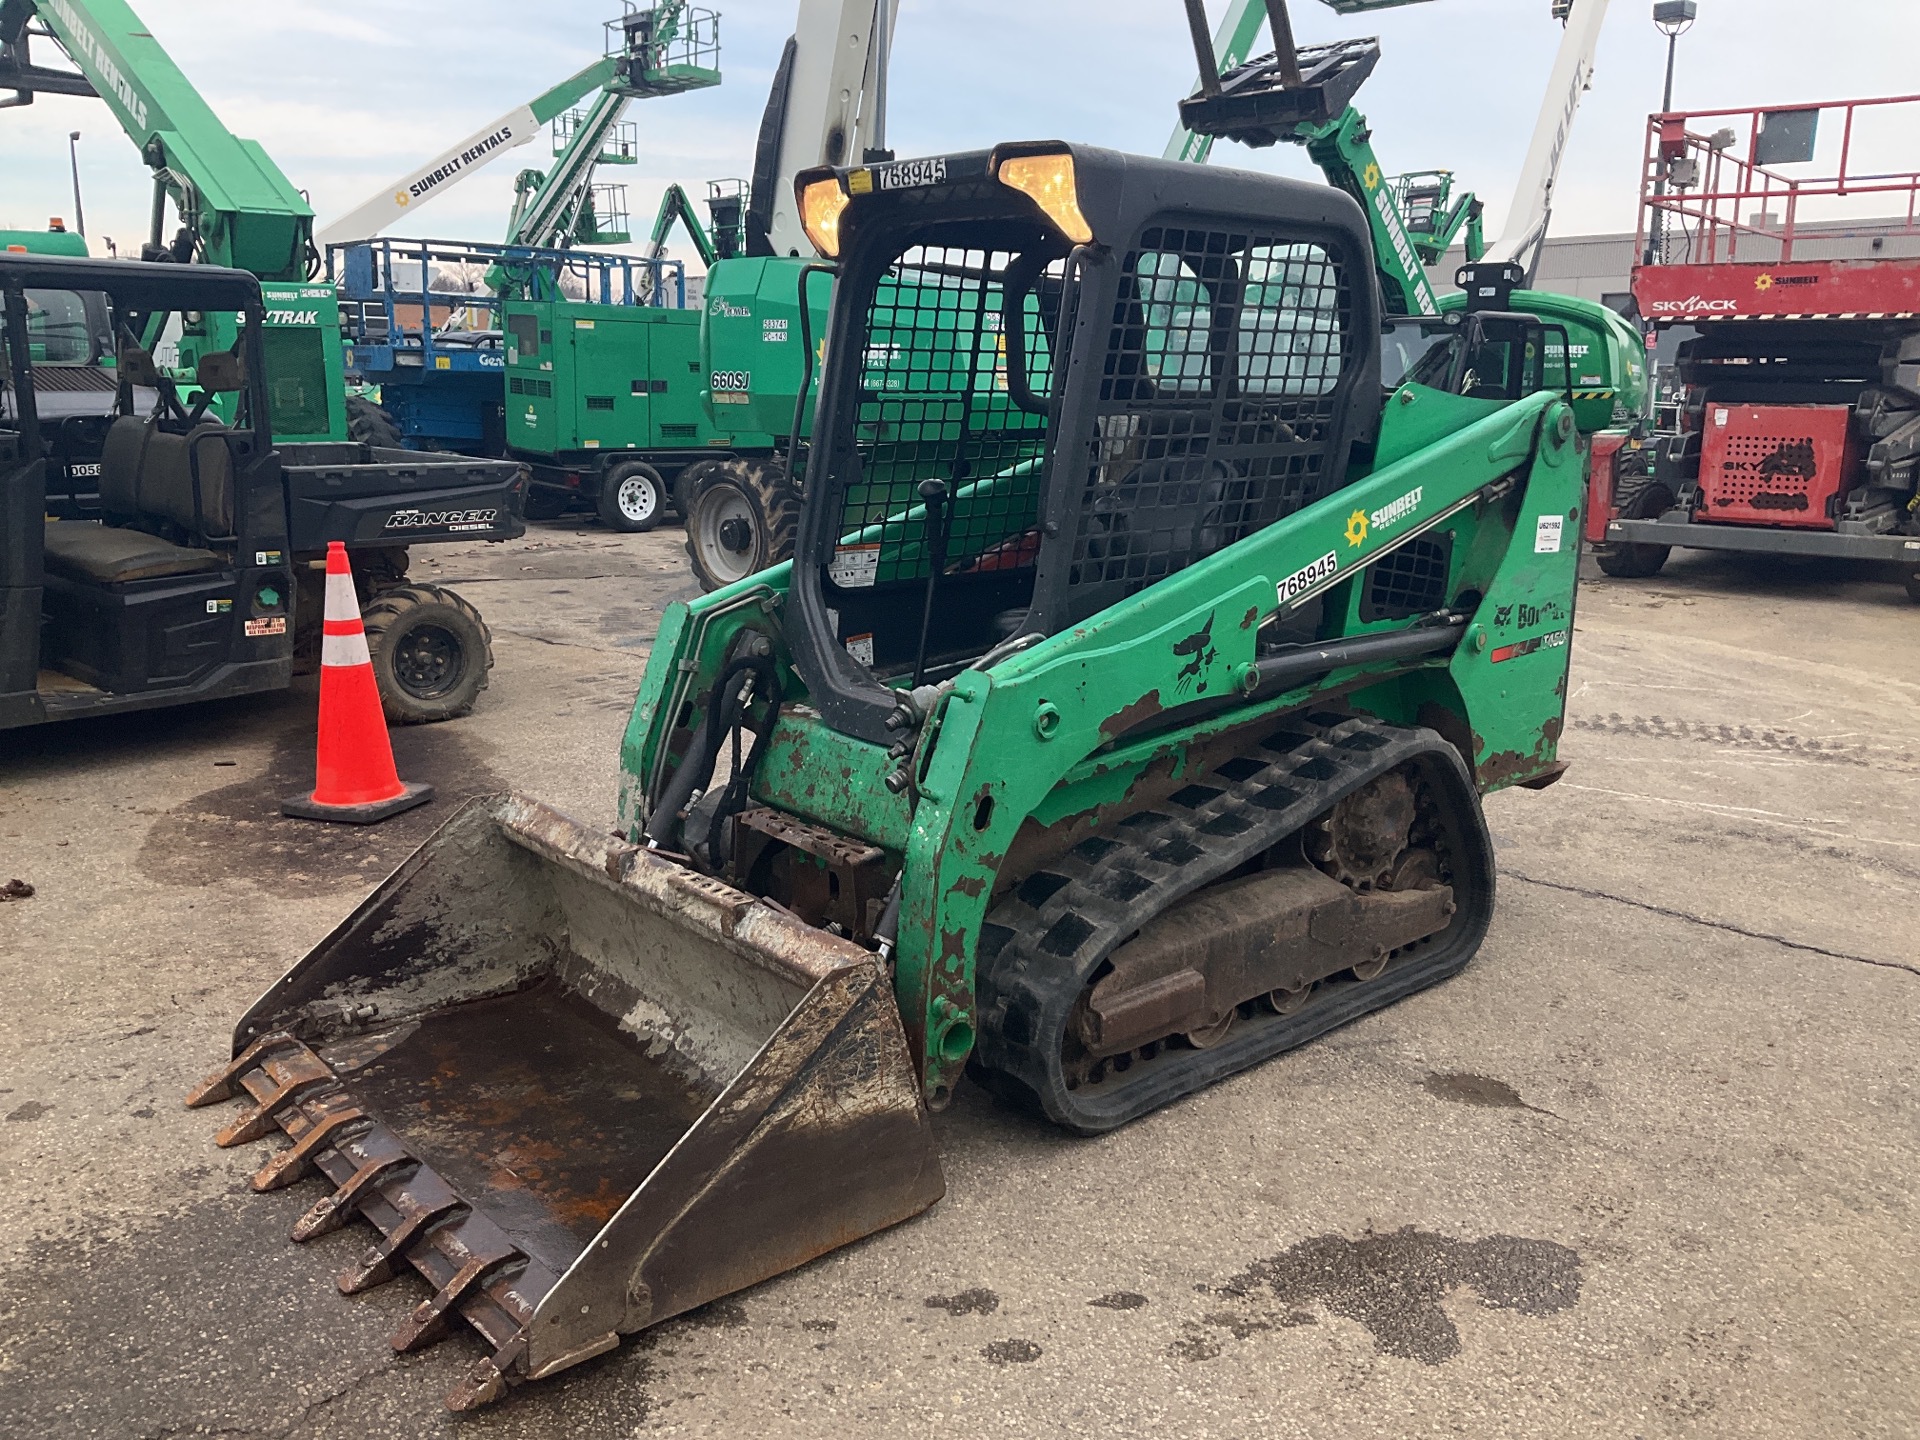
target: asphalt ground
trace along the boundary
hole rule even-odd
[[[285,1237],[318,1183],[256,1197],[245,1182],[273,1145],[215,1149],[219,1112],[183,1110],[181,1096],[224,1056],[232,1021],[466,794],[517,787],[596,825],[611,823],[619,738],[662,607],[690,591],[677,529],[633,538],[563,521],[516,545],[422,551],[416,568],[460,587],[492,624],[499,664],[471,718],[395,734],[402,774],[440,786],[437,803],[368,831],[280,819],[276,802],[310,775],[314,691],[0,736],[0,874],[37,887],[0,919],[0,1436],[691,1436],[946,1435],[1907,1437],[1920,1433],[1919,1108],[1914,1037],[1920,998],[1920,616],[1898,588],[1856,571],[1682,554],[1654,581],[1587,580],[1579,598],[1563,784],[1488,802],[1501,870],[1499,912],[1481,955],[1460,977],[1099,1140],[1067,1138],[966,1090],[937,1122],[949,1195],[924,1217],[647,1334],[475,1417],[449,1418],[440,1398],[481,1352],[467,1335],[396,1357],[386,1339],[424,1292],[411,1278],[345,1300],[333,1278],[369,1241],[363,1225],[301,1247]]]

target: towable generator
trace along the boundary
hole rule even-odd
[[[473,800],[240,1020],[230,1063],[191,1098],[247,1100],[220,1140],[291,1139],[254,1182],[264,1190],[316,1171],[329,1182],[294,1238],[365,1219],[377,1243],[340,1281],[350,1291],[413,1269],[432,1290],[392,1342],[410,1349],[465,1321],[488,1349],[448,1402],[470,1408],[615,1346],[627,1335],[917,1214],[945,1189],[931,1122],[964,1077],[1079,1134],[1103,1132],[1452,975],[1472,958],[1493,916],[1495,877],[1481,795],[1558,778],[1584,452],[1570,399],[1543,380],[1550,326],[1504,310],[1430,318],[1432,355],[1383,390],[1381,301],[1365,216],[1334,188],[1044,142],[800,175],[808,235],[839,266],[795,559],[667,612],[623,744],[618,830],[611,836],[518,795]],[[872,335],[915,333],[911,367],[875,352]],[[1044,427],[1038,459],[1009,416]]]

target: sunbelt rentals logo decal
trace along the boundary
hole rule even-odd
[[[1357,509],[1349,516],[1345,531],[1345,538],[1350,546],[1357,547],[1363,544],[1371,534],[1378,534],[1394,527],[1418,510],[1422,499],[1423,487],[1416,487],[1385,505],[1372,511]]]

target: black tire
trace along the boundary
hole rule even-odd
[[[771,460],[734,459],[719,462],[703,477],[686,521],[688,554],[696,580],[705,592],[715,591],[790,558],[794,551],[799,507],[787,483],[785,469]]]
[[[1649,578],[1659,573],[1669,557],[1671,546],[1631,543],[1603,543],[1595,548],[1595,559],[1603,573],[1615,578]],[[1619,519],[1644,519],[1657,517],[1672,507],[1675,498],[1665,484],[1650,480],[1643,480],[1629,487],[1624,487],[1618,503]]]
[[[1905,578],[1905,589],[1909,599],[1920,604],[1920,571],[1909,571]]]
[[[418,724],[451,719],[467,714],[488,682],[488,672],[493,662],[490,632],[477,609],[449,589],[423,584],[399,586],[379,592],[364,606],[362,617],[384,714],[392,724]]]
[[[390,414],[368,397],[349,395],[346,399],[347,425],[349,437],[352,441],[382,448],[402,448],[403,442],[400,430]]]
[[[695,461],[685,466],[675,476],[670,490],[674,507],[683,524],[690,517],[700,486],[724,466],[725,461],[717,459]]]
[[[658,471],[643,462],[631,461],[610,465],[602,478],[596,508],[601,520],[610,528],[623,533],[643,533],[653,529],[661,522],[667,502],[667,489]]]
[[[523,510],[525,518],[530,521],[547,521],[558,519],[572,507],[572,497],[563,492],[544,487],[530,485],[525,493]]]

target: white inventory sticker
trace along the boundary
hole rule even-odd
[[[944,157],[928,159],[903,161],[875,166],[872,172],[876,188],[883,191],[922,187],[946,183],[947,169]]]
[[[1336,552],[1330,552],[1277,583],[1278,601],[1284,605],[1335,574],[1338,568],[1338,557]]]
[[[881,546],[877,543],[869,544],[843,545],[836,548],[834,559],[828,567],[828,579],[839,588],[872,588],[876,582]]]
[[[844,643],[846,651],[857,663],[870,667],[874,664],[874,637],[870,632],[848,637]]]
[[[1558,514],[1538,516],[1533,550],[1537,554],[1560,553],[1565,517]]]

